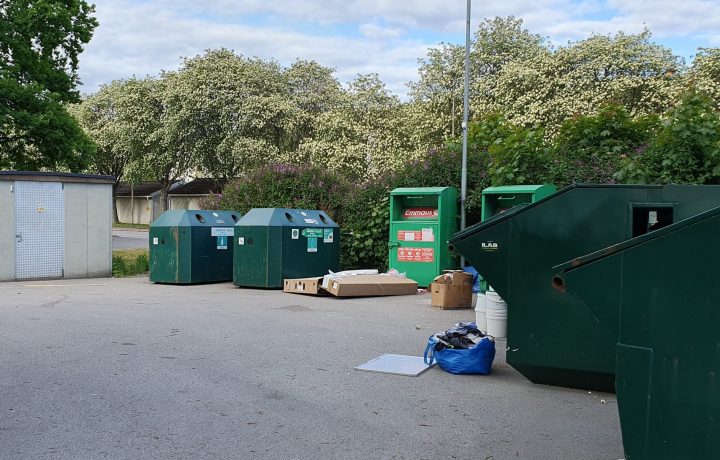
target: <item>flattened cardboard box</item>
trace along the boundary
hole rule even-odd
[[[322,277],[314,277],[312,278],[288,279],[284,279],[284,285],[283,292],[315,295],[327,295],[327,292],[321,288]]]
[[[409,279],[383,275],[356,275],[330,280],[327,291],[338,297],[382,296],[403,295],[412,295],[417,294],[418,285],[416,281]]]

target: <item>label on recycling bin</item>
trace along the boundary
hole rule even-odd
[[[302,230],[302,234],[304,237],[311,238],[321,238],[324,236],[323,233],[323,229],[319,228],[306,228]]]
[[[227,236],[218,236],[217,239],[217,249],[220,250],[226,250],[227,248],[228,241]]]
[[[310,253],[317,252],[318,246],[318,239],[316,238],[307,238],[307,252]]]
[[[434,248],[413,248],[401,247],[397,249],[397,258],[398,262],[418,262],[425,263],[434,261]]]
[[[212,227],[211,230],[211,236],[218,237],[224,236],[225,237],[234,235],[234,228],[232,227]]]
[[[323,242],[326,243],[332,243],[334,240],[334,234],[333,229],[324,229],[323,232]]]
[[[430,207],[415,207],[413,208],[407,208],[403,210],[403,219],[438,219],[438,209]]]

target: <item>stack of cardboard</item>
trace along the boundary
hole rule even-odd
[[[431,304],[433,308],[444,309],[461,309],[472,308],[472,294],[473,278],[471,274],[458,270],[445,270],[442,275],[435,278],[431,285]]]
[[[390,296],[395,295],[406,295],[417,294],[418,282],[406,278],[383,274],[378,274],[375,270],[375,274],[337,273],[320,277],[296,279],[288,279],[284,281],[284,292],[317,295],[325,295],[329,294],[338,297]]]

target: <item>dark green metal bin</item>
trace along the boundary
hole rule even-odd
[[[240,213],[227,211],[171,210],[165,212],[151,224],[149,231],[150,281],[158,283],[187,284],[232,281],[233,261],[233,230],[235,222],[239,219]]]
[[[617,394],[625,455],[628,460],[720,459],[720,285],[714,266],[720,258],[720,207],[656,231],[575,260],[557,268],[562,273],[552,281],[559,290],[575,294],[565,296],[579,298],[600,324],[608,320],[604,311],[619,310],[616,376]],[[604,280],[605,290],[600,292],[596,286],[598,278]]]
[[[617,307],[594,313],[576,297],[564,295],[552,288],[553,266],[570,259],[648,232],[652,225],[659,226],[686,218],[720,205],[720,186],[573,185],[534,203],[515,207],[456,234],[450,240],[451,247],[466,258],[504,299],[508,306],[508,363],[533,382],[561,386],[613,392],[614,384],[618,311]],[[600,296],[614,285],[612,281],[599,276],[592,284]]]
[[[283,288],[283,280],[287,279],[322,276],[330,271],[339,271],[340,259],[340,238],[339,227],[324,211],[275,208],[258,208],[250,210],[235,226],[235,249],[233,279],[235,285],[243,287]]]

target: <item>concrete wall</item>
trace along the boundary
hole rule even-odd
[[[169,209],[174,210],[200,210],[199,201],[201,197],[197,196],[181,196],[170,196],[169,200],[170,204]]]
[[[111,277],[112,265],[112,185],[105,184],[66,183],[64,187],[65,205],[65,236],[64,259],[64,278]]]
[[[116,205],[118,213],[118,218],[121,223],[133,223],[150,224],[152,221],[152,201],[144,197],[134,197],[134,221],[131,220],[131,197],[116,197]]]
[[[15,276],[15,203],[13,191],[14,181],[0,181],[0,281],[14,280]]]

